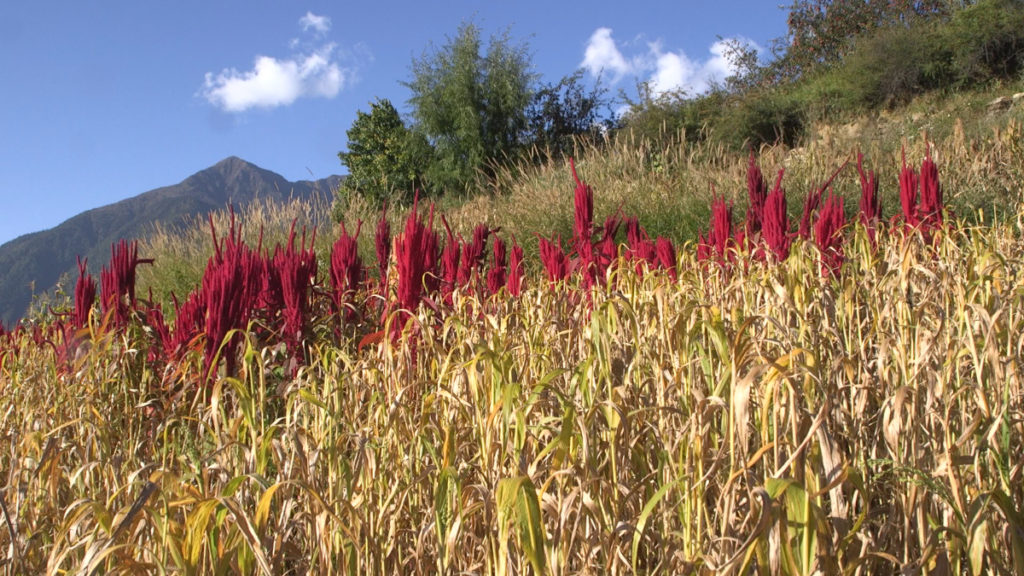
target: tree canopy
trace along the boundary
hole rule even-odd
[[[338,154],[340,160],[349,169],[349,175],[343,186],[344,192],[356,192],[375,202],[380,202],[393,196],[400,200],[410,200],[415,190],[423,186],[423,176],[429,164],[429,149],[422,137],[409,130],[390,101],[386,99],[379,99],[372,103],[370,112],[357,111],[357,117],[352,126],[347,132],[348,150]]]
[[[412,62],[412,79],[404,84],[412,93],[409,102],[414,123],[413,129],[424,136],[434,149],[434,158],[427,172],[427,178],[436,187],[444,191],[462,191],[467,189],[481,172],[486,174],[495,162],[516,156],[524,144],[523,136],[527,126],[527,108],[531,100],[536,77],[526,45],[513,43],[507,31],[491,38],[484,53],[479,27],[471,23],[462,24],[455,36],[439,49],[426,52]]]
[[[578,70],[572,74],[564,77],[558,83],[543,83],[534,94],[527,113],[529,142],[546,154],[555,157],[563,156],[571,153],[577,137],[584,135],[596,136],[603,131],[611,129],[611,119],[601,117],[600,110],[607,105],[606,92],[599,81],[588,89],[583,83],[583,70]]]

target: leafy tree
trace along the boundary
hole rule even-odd
[[[588,91],[582,82],[583,71],[579,70],[574,73],[564,77],[556,84],[549,83],[541,85],[534,95],[527,112],[529,143],[554,158],[572,153],[575,139],[582,136],[595,136],[603,130],[611,129],[611,117],[600,117],[599,110],[609,104],[606,96],[607,90],[601,86],[600,81]]]
[[[1024,3],[1020,0],[981,0],[971,7],[960,11],[953,16],[946,43],[953,50],[952,63],[960,84],[984,83],[993,79],[1011,79],[1024,69]]]
[[[526,110],[531,100],[535,74],[525,45],[512,43],[507,32],[492,37],[484,54],[479,29],[470,22],[461,26],[455,38],[450,38],[441,49],[427,53],[412,62],[412,80],[404,84],[413,92],[409,102],[415,122],[414,129],[423,135],[434,149],[434,157],[427,171],[427,179],[441,190],[465,191],[481,172],[487,174],[496,163],[516,156],[523,146],[527,120]]]
[[[796,78],[821,66],[827,66],[839,61],[853,46],[856,39],[863,34],[888,25],[909,26],[921,20],[947,16],[959,6],[974,3],[967,0],[956,1],[950,0],[794,0],[788,8],[787,35],[778,41],[776,47],[777,58],[773,68],[780,78]]]
[[[359,111],[352,126],[347,132],[349,150],[338,154],[340,160],[349,169],[349,175],[343,184],[342,193],[357,193],[377,203],[393,197],[401,201],[411,200],[415,190],[423,186],[423,176],[429,164],[429,148],[421,136],[409,130],[390,101],[386,99],[379,99],[372,103],[370,113]]]

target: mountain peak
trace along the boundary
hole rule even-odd
[[[28,234],[0,246],[0,320],[10,327],[24,314],[32,298],[32,285],[39,291],[49,290],[63,274],[72,279],[77,274],[76,257],[82,256],[95,266],[108,259],[111,244],[121,238],[132,239],[144,234],[157,222],[173,225],[188,217],[203,216],[212,211],[231,205],[238,209],[257,199],[310,198],[313,194],[333,190],[340,178],[335,176],[313,182],[302,181],[290,182],[280,175],[234,156],[230,156],[174,185],[158,188],[121,201],[84,212],[49,230]]]
[[[241,167],[254,167],[256,166],[236,156],[230,156],[218,162],[213,166],[211,168],[219,169]]]
[[[236,156],[229,156],[207,169],[200,172],[210,172],[220,174],[230,179],[248,171],[269,172],[255,165]],[[279,178],[281,177],[275,174],[273,175]]]

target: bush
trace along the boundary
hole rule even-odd
[[[951,80],[948,49],[942,45],[933,25],[923,23],[913,28],[898,25],[879,29],[873,34],[860,38],[842,63],[806,80],[801,90],[809,103],[814,115],[820,118],[827,118],[846,112],[858,112],[883,106],[889,107],[907,102],[924,90],[947,86]]]
[[[681,90],[655,95],[647,84],[640,84],[637,89],[639,94],[636,100],[622,96],[629,109],[620,119],[620,128],[626,133],[631,133],[633,137],[652,143],[663,143],[685,132],[687,142],[702,141],[706,139],[710,126],[716,122],[725,95],[719,92],[693,98]]]
[[[1024,4],[1018,0],[987,0],[955,12],[948,21],[932,20],[918,22],[910,27],[901,23],[891,24],[859,37],[840,63],[804,80],[799,90],[814,116],[826,119],[835,115],[903,104],[926,91],[970,88],[996,80],[1011,80],[1024,68]]]
[[[405,202],[411,201],[415,190],[424,187],[423,176],[429,164],[430,150],[425,140],[419,135],[409,130],[390,101],[386,99],[379,99],[371,103],[371,112],[357,111],[357,117],[352,126],[347,132],[348,151],[338,153],[340,161],[349,169],[349,175],[338,194],[343,195],[358,194],[379,205],[392,198]]]
[[[791,147],[796,145],[804,134],[805,116],[802,102],[790,91],[770,89],[750,93],[736,102],[735,106],[725,112],[716,128],[716,137],[724,143],[740,149],[757,148],[763,145],[783,144]]]
[[[959,86],[983,84],[993,80],[1009,80],[1019,75],[1024,67],[1024,3],[1019,0],[986,0],[956,13],[951,21],[945,36],[952,50],[952,64]]]

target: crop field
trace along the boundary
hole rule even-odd
[[[786,191],[788,171],[763,172],[754,154],[741,168],[746,185],[737,204],[712,191],[698,235],[683,242],[648,230],[622,205],[595,215],[603,190],[574,165],[562,167],[561,201],[571,208],[571,230],[526,231],[482,222],[463,234],[428,200],[328,231],[293,223],[289,231],[256,230],[243,213],[216,215],[187,233],[206,238],[201,277],[189,291],[164,300],[136,289],[137,277],[167,265],[131,241],[118,243],[97,281],[83,265],[66,304],[23,322],[0,337],[0,571],[13,574],[1022,574],[1024,570],[1024,217],[1015,196],[998,219],[952,211],[942,151],[926,144],[893,166],[855,155],[813,173],[814,186]]]

